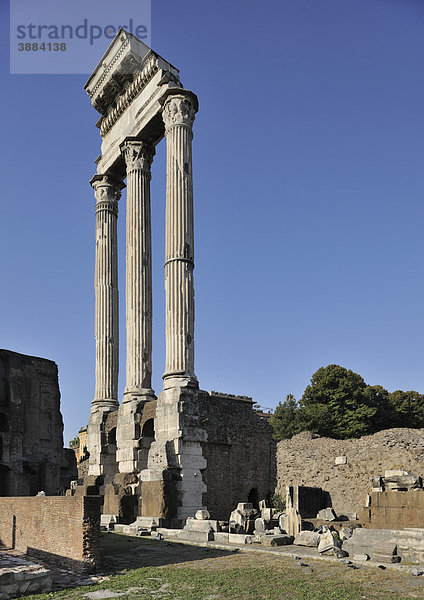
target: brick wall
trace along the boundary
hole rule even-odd
[[[340,440],[325,438],[306,432],[299,434],[288,440],[280,441],[277,446],[277,491],[285,495],[285,485],[301,485],[321,487],[330,493],[332,504],[336,512],[353,511],[358,512],[365,504],[365,498],[370,489],[369,477],[383,475],[386,469],[402,468],[420,476],[424,476],[424,429],[414,429],[400,428],[381,431],[373,435],[356,439]],[[335,465],[335,458],[342,456],[346,456],[346,464]]]
[[[59,564],[80,570],[94,570],[99,566],[100,558],[100,497],[71,497],[53,496],[51,497],[6,497],[0,498],[0,547],[15,548],[19,551],[50,560]]]

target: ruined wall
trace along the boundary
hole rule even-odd
[[[424,520],[424,489],[418,488],[413,490],[376,492],[371,493],[370,507],[360,510],[358,517],[366,528],[386,529],[401,529],[422,527]]]
[[[84,570],[93,570],[100,565],[100,499],[94,496],[80,498],[67,496],[63,497],[18,497],[0,498],[0,547],[15,548],[19,551],[50,560],[61,565]]]
[[[42,490],[49,494],[56,494],[70,476],[75,477],[76,471],[74,462],[63,448],[63,424],[60,409],[60,397],[57,366],[53,361],[24,355],[5,350],[0,350],[0,496],[33,495]]]
[[[277,442],[277,491],[285,496],[285,485],[304,485],[321,487],[330,493],[332,504],[336,512],[352,511],[357,512],[364,506],[366,494],[370,491],[369,477],[383,475],[386,469],[402,468],[420,476],[424,476],[424,429],[414,429],[401,428],[381,431],[373,435],[356,439],[340,440],[325,438],[306,432],[296,435],[291,439]],[[335,464],[335,458],[342,456],[346,456],[346,464]]]
[[[251,399],[228,395],[203,392],[199,392],[199,413],[201,426],[207,431],[207,442],[201,444],[203,455],[207,462],[207,468],[201,473],[208,490],[203,495],[203,502],[214,519],[228,519],[230,512],[241,502],[253,501],[253,503],[268,496],[275,486],[275,444],[272,438],[272,430],[268,422],[252,410],[252,403]]]

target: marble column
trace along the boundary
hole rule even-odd
[[[95,379],[95,395],[92,404],[91,412],[115,410],[118,406],[118,354],[119,350],[118,327],[118,278],[117,255],[117,229],[118,201],[121,195],[121,190],[124,186],[123,181],[108,174],[106,175],[95,175],[90,182],[95,190],[96,234],[95,269],[95,330],[96,352]]]
[[[152,362],[152,272],[151,249],[151,218],[150,195],[151,165],[155,151],[151,145],[142,141],[126,140],[121,148],[126,163],[127,173],[126,273],[126,327],[127,339],[126,384],[123,401],[126,402],[142,398],[150,399],[155,396],[151,386]]]
[[[166,363],[164,376],[164,389],[174,386],[189,385],[198,385],[194,370],[194,289],[193,280],[194,258],[193,195],[192,162],[192,126],[198,106],[196,96],[191,92],[179,90],[172,93],[164,100],[163,115],[167,148],[165,262],[166,326]]]

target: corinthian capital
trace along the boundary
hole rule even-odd
[[[171,95],[165,100],[162,115],[166,131],[175,125],[184,125],[190,128],[192,127],[197,109],[197,99],[194,94],[188,93],[190,94],[179,94]]]
[[[121,146],[121,151],[126,163],[127,173],[133,170],[141,170],[145,174],[150,175],[150,171],[155,151],[154,147],[145,141],[127,140]]]
[[[125,185],[121,179],[113,175],[109,174],[104,175],[98,174],[94,176],[90,182],[95,192],[96,204],[96,212],[106,210],[118,215],[118,201],[121,196],[121,191]]]

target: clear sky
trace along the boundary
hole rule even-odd
[[[258,2],[247,0],[152,0],[152,48],[179,68],[183,84],[198,95],[200,107],[194,126],[193,157],[195,205],[196,372],[202,389],[249,395],[263,407],[273,407],[290,392],[299,398],[317,368],[334,362],[360,373],[369,384],[424,393],[423,223],[424,217],[424,0],[285,0]],[[1,0],[1,236],[0,348],[48,358],[58,363],[66,443],[87,421],[94,390],[94,196],[89,184],[101,146],[96,114],[83,88],[86,75],[9,75],[9,9],[7,0]],[[152,182],[154,320],[153,383],[157,394],[161,390],[164,361],[164,241],[165,141],[157,147]],[[119,226],[121,337],[120,396],[125,382],[125,193],[120,202]]]

